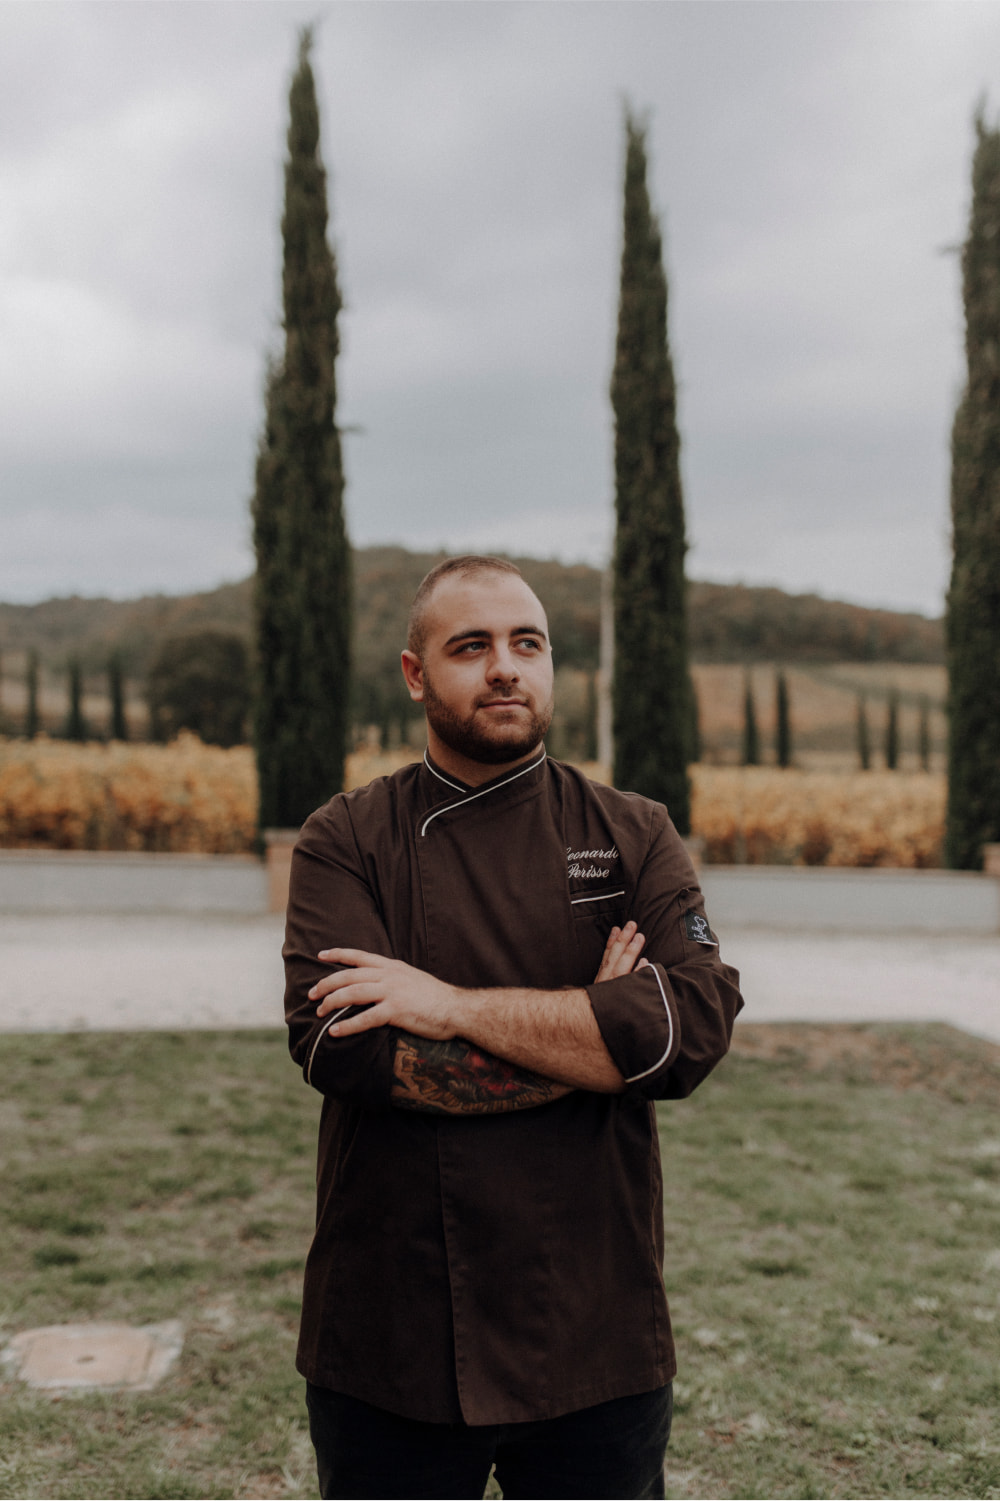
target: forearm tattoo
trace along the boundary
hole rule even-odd
[[[432,1040],[404,1033],[397,1040],[391,1101],[400,1108],[443,1114],[484,1114],[509,1112],[541,1105],[571,1092],[568,1087],[500,1059],[460,1039]]]

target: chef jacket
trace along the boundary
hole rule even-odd
[[[653,1099],[686,1096],[725,1054],[740,1001],[737,972],[721,962],[689,857],[662,805],[593,782],[541,753],[537,760],[471,788],[426,759],[327,803],[306,821],[293,854],[284,956],[291,1053],[324,1098],[319,1131],[316,1231],[307,1261],[297,1366],[310,1381],[419,1421],[487,1424],[542,1419],[661,1386],[675,1375],[675,1356],[662,1277],[663,1233],[661,1169]],[[459,987],[585,988],[607,1049],[627,1083],[620,1095],[578,1090],[540,1106],[500,1115],[442,1115],[400,1108],[390,1102],[397,1029],[389,1026],[335,1038],[306,992],[329,968],[316,953],[338,945],[395,957]],[[645,936],[648,968],[594,984],[611,927],[633,918]]]

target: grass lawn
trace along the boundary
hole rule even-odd
[[[667,1493],[679,1497],[1000,1497],[1000,1050],[941,1028],[744,1027],[733,1054],[692,1100],[660,1107],[666,1188],[667,1278],[681,1364]],[[6,1224],[0,1255],[0,1343],[22,1328],[90,1319],[183,1320],[187,1337],[180,1362],[155,1392],[52,1398],[11,1382],[1,1386],[0,1495],[7,1497],[305,1497],[317,1494],[300,1386],[293,1364],[302,1262],[310,1233],[317,1098],[300,1082],[278,1033],[0,1036],[0,1188]]]

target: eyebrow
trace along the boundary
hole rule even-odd
[[[482,628],[461,629],[446,640],[445,646],[468,640],[491,640],[494,633]],[[547,636],[544,630],[535,625],[527,624],[513,628],[508,634],[517,637],[524,636],[536,636],[547,642]]]

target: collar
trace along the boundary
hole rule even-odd
[[[451,794],[445,802],[423,817],[419,825],[420,837],[426,836],[429,825],[440,815],[462,808],[481,798],[500,793],[509,788],[512,793],[527,789],[540,782],[547,753],[543,747],[539,755],[531,761],[499,775],[495,778],[476,787],[470,787],[451,774],[445,772],[434,763],[428,752],[424,752],[424,764],[439,793],[448,788]]]

